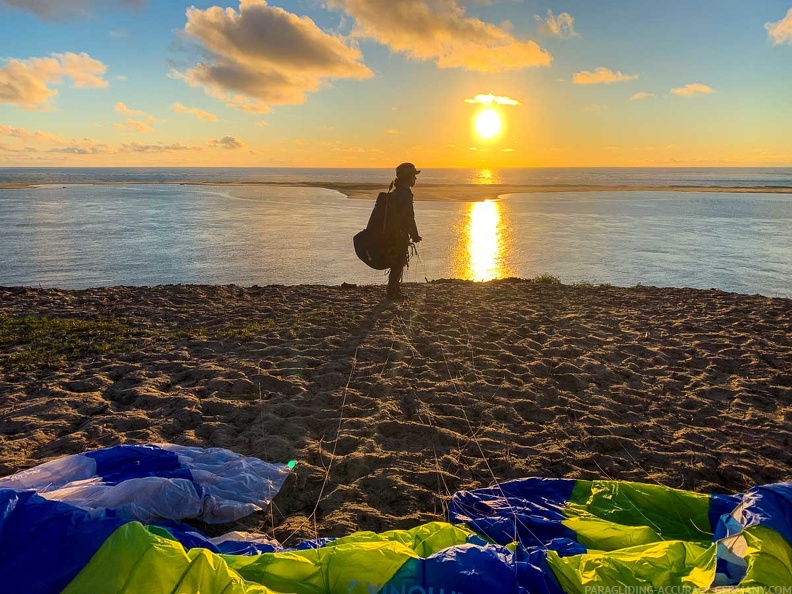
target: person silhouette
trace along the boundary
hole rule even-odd
[[[416,243],[422,240],[418,232],[415,220],[412,187],[416,185],[417,175],[422,172],[416,169],[414,163],[406,162],[399,165],[396,169],[396,176],[391,185],[392,192],[388,194],[386,219],[384,233],[386,252],[390,268],[386,296],[390,299],[402,299],[403,295],[400,288],[404,269],[409,264],[409,251],[410,243]]]

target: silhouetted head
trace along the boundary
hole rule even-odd
[[[415,183],[417,175],[421,173],[421,171],[416,169],[415,164],[408,162],[406,162],[399,165],[396,169],[396,175],[395,184],[398,188],[403,186],[412,187]]]

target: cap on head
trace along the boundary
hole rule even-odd
[[[396,169],[396,177],[403,179],[411,175],[416,175],[421,173],[421,171],[416,169],[415,164],[408,162],[399,165]]]

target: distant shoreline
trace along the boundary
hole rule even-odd
[[[415,199],[421,201],[456,201],[469,202],[498,199],[510,194],[529,193],[600,192],[634,192],[639,191],[678,192],[737,193],[759,193],[792,194],[792,186],[713,186],[681,185],[604,185],[560,184],[544,185],[522,184],[432,184],[428,183],[415,186]],[[89,181],[77,184],[73,183],[0,183],[0,189],[24,189],[57,185],[177,185],[204,186],[251,186],[304,187],[333,190],[353,199],[373,199],[378,192],[385,191],[386,187],[380,183],[306,182],[272,182],[268,181],[254,182],[184,182],[140,181],[118,182]]]

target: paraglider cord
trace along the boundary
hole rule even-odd
[[[330,474],[336,451],[344,418],[344,413],[347,396],[350,383],[356,368],[358,348],[356,348],[352,359],[352,365],[348,379],[343,391],[343,395],[336,434],[329,462],[325,470],[325,476],[314,508],[309,516],[309,520],[313,522],[314,532],[314,536],[318,541],[318,528],[316,520],[316,515],[330,476]],[[284,544],[294,536],[300,528],[299,527],[283,541]]]
[[[534,537],[537,542],[543,542],[533,532],[527,524],[520,519],[515,509],[511,504],[491,466],[478,439],[471,423],[465,411],[465,407],[453,376],[451,373],[449,364],[444,351],[441,347],[441,351],[448,375],[458,401],[464,418],[467,423],[473,442],[475,443],[485,464],[503,499],[510,507],[514,524],[514,532],[512,536],[514,542],[522,544],[517,532],[518,524]]]
[[[411,240],[408,244],[408,249],[407,266],[406,264],[405,269],[409,268],[410,261],[415,257],[421,263],[420,253],[417,248],[417,244]]]
[[[411,257],[413,256],[417,257],[420,262],[420,253],[419,251],[416,243],[411,241],[409,245],[409,248],[411,253]]]

